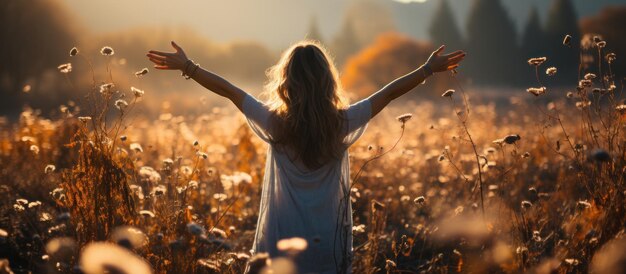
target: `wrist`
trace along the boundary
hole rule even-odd
[[[433,76],[434,72],[431,67],[430,64],[426,63],[422,66],[422,68],[424,71],[424,75],[427,77]]]

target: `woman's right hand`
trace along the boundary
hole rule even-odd
[[[459,50],[449,54],[445,55],[440,55],[445,48],[444,44],[440,48],[433,52],[425,64],[432,70],[433,73],[437,72],[441,72],[456,69],[467,54],[463,51]]]
[[[154,66],[156,69],[167,70],[184,70],[186,65],[189,60],[186,55],[183,49],[177,45],[173,40],[171,44],[176,51],[172,53],[158,51],[154,50],[150,50],[146,56],[156,65]]]

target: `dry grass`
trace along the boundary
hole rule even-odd
[[[626,158],[622,91],[610,88],[617,80],[606,71],[611,65],[604,62],[604,75],[588,76],[571,95],[552,94],[553,101],[527,94],[511,97],[512,108],[497,113],[493,104],[470,105],[471,96],[459,87],[434,103],[411,104],[384,112],[372,122],[367,134],[351,148],[353,183],[351,198],[354,209],[354,273],[532,272],[545,273],[587,272],[592,268],[602,274],[624,271],[625,182]],[[49,121],[31,109],[23,112],[18,123],[2,122],[0,162],[0,257],[8,258],[13,272],[66,273],[80,270],[93,272],[138,273],[146,269],[144,259],[156,273],[242,273],[248,260],[253,270],[262,268],[268,258],[249,255],[257,217],[265,148],[250,132],[241,117],[220,108],[200,117],[161,114],[158,120],[127,115],[143,100],[129,91],[124,94],[102,90],[94,82],[94,87],[82,101],[83,111],[73,104],[64,107],[63,116]],[[272,260],[275,273],[287,273],[290,260]],[[395,121],[391,116],[410,109],[414,116]],[[109,241],[119,245],[89,244],[95,241]],[[128,99],[128,106],[114,101]],[[587,51],[594,51],[602,49],[592,45]]]

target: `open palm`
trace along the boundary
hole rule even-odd
[[[184,70],[184,67],[189,59],[187,57],[183,49],[179,46],[173,41],[170,43],[175,50],[175,52],[163,52],[154,50],[150,50],[146,56],[148,57],[150,61],[154,63],[156,69],[169,70]]]
[[[433,72],[441,72],[445,71],[452,70],[458,67],[461,61],[465,58],[466,54],[464,51],[459,50],[449,54],[441,55],[446,46],[441,46],[440,48],[433,52],[426,63],[428,65],[429,65]]]

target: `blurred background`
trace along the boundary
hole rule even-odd
[[[487,100],[497,100],[538,85],[534,70],[525,62],[530,57],[548,56],[547,66],[558,67],[559,73],[544,84],[563,90],[575,87],[578,77],[580,39],[586,34],[600,35],[608,42],[606,50],[618,54],[613,68],[618,77],[623,77],[626,67],[626,0],[308,0],[202,0],[133,0],[86,1],[82,0],[2,0],[0,4],[0,116],[16,117],[25,105],[40,109],[44,115],[54,115],[59,105],[73,100],[78,102],[93,87],[92,69],[96,84],[104,83],[108,76],[106,67],[110,66],[117,89],[128,92],[132,86],[146,90],[146,112],[159,109],[165,100],[178,111],[203,112],[207,107],[225,104],[224,100],[174,73],[153,70],[145,55],[149,49],[170,50],[169,41],[175,40],[186,50],[189,57],[252,93],[259,94],[266,78],[263,72],[277,61],[280,53],[292,43],[304,38],[319,40],[330,50],[341,73],[342,82],[352,101],[368,96],[388,82],[420,66],[436,46],[446,43],[448,51],[464,48],[469,54],[458,75],[463,83]],[[449,75],[439,75],[411,95],[409,99],[427,100],[439,95],[446,89],[455,87]],[[102,56],[99,51],[104,45],[115,49],[115,54],[109,57]],[[60,74],[57,66],[72,62],[72,73]],[[136,78],[133,73],[147,66],[151,71],[143,78]],[[563,46],[562,40],[567,33],[573,37],[571,48]],[[71,47],[79,48],[79,56],[69,57]]]

